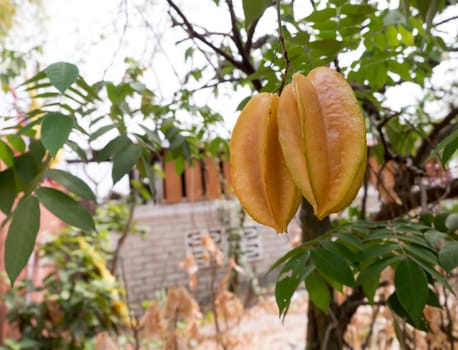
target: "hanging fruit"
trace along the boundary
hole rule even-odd
[[[240,115],[234,128],[230,146],[231,177],[235,193],[244,208],[251,217],[261,223],[272,227],[278,232],[286,232],[288,224],[295,214],[300,203],[300,194],[290,175],[285,163],[278,138],[278,126],[277,115],[278,95],[267,93],[260,93],[249,100]]]
[[[294,74],[292,82],[281,95],[278,109],[279,119],[279,139],[287,165],[294,180],[304,196],[314,208],[315,214],[320,220],[332,213],[338,212],[350,205],[359,190],[365,173],[367,152],[365,126],[361,109],[351,87],[339,73],[327,67],[317,67],[306,76],[298,73]]]
[[[234,128],[230,146],[232,176],[235,193],[248,214],[259,222],[274,228],[279,232],[284,232],[297,209],[299,201],[297,194],[298,189],[311,205],[317,218],[321,220],[330,214],[341,211],[351,203],[359,190],[365,173],[367,152],[364,121],[361,110],[351,87],[338,72],[326,67],[318,67],[310,72],[307,77],[298,73],[293,75],[292,83],[285,88],[280,98],[273,94],[262,93],[253,97],[243,110]]]

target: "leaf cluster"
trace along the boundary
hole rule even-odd
[[[447,273],[458,266],[458,254],[456,234],[458,227],[458,214],[442,214],[435,216],[428,214],[421,217],[418,222],[401,219],[385,222],[360,221],[337,226],[318,238],[307,242],[289,252],[277,261],[272,268],[281,267],[277,280],[275,294],[281,317],[285,315],[296,288],[303,282],[313,303],[327,314],[330,310],[332,289],[342,291],[344,286],[363,291],[368,304],[385,301],[376,299],[376,293],[383,283],[379,278],[385,269],[390,268],[394,270],[394,290],[386,302],[392,311],[418,329],[427,330],[428,326],[423,316],[423,310],[426,305],[440,307],[439,299],[435,289],[435,283],[440,283],[452,293],[454,292],[446,280]]]
[[[5,300],[9,310],[7,316],[8,321],[20,329],[20,339],[7,341],[2,349],[13,349],[17,346],[21,349],[85,349],[87,341],[104,331],[113,332],[126,325],[128,318],[127,309],[123,301],[123,291],[115,279],[106,269],[106,258],[111,257],[107,252],[108,237],[106,231],[96,234],[83,234],[80,230],[69,229],[41,246],[37,252],[43,268],[48,268],[50,272],[44,279],[42,285],[36,286],[29,280],[21,281],[6,294]],[[43,297],[39,302],[26,297],[38,293]]]

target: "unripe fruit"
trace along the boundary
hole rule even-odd
[[[278,139],[278,124],[277,115],[278,95],[266,93],[260,93],[252,98],[243,109],[234,128],[230,146],[230,156],[232,181],[235,192],[243,207],[252,218],[265,225],[273,227],[277,232],[286,232],[288,224],[296,212],[300,203],[300,194],[290,175],[285,163]]]

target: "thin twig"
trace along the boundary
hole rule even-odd
[[[128,309],[128,315],[130,323],[130,327],[132,331],[135,343],[134,348],[135,350],[139,350],[140,348],[139,329],[137,325],[139,324],[137,319],[133,313],[132,306],[130,302],[128,285],[125,273],[125,268],[124,261],[121,257],[121,275],[125,292],[125,298]]]
[[[448,22],[453,21],[457,19],[458,19],[458,16],[452,16],[452,17],[445,19],[434,24],[432,25],[435,27],[439,26]]]
[[[120,238],[117,242],[116,248],[113,254],[113,257],[110,268],[110,271],[114,274],[116,273],[117,263],[119,258],[120,252],[124,242],[127,238],[132,226],[136,204],[136,189],[133,189],[131,196],[131,202],[129,208],[129,215],[123,231]]]
[[[290,63],[290,61],[284,38],[281,18],[280,5],[281,1],[277,0],[276,3],[277,16],[278,30],[279,39],[281,46],[283,56],[285,63],[285,71],[284,71],[280,86],[278,90],[278,94],[281,94],[287,79]]]
[[[373,314],[372,316],[368,334],[367,335],[361,347],[363,350],[367,348],[369,344],[369,342],[371,338],[373,333],[374,327],[380,307],[377,304],[377,306],[373,308]]]
[[[109,64],[105,69],[102,76],[102,80],[104,80],[106,75],[108,71],[112,66],[120,50],[126,34],[127,32],[128,27],[129,23],[128,4],[128,0],[122,0],[122,4],[124,7],[124,11],[125,21],[122,30],[121,35],[118,42],[118,45],[112,56],[111,60]]]
[[[181,10],[175,3],[173,0],[167,0],[167,2],[173,9],[181,19],[183,22],[181,25],[185,27],[186,30],[190,36],[195,38],[210,48],[216,53],[223,57],[228,61],[235,67],[240,69],[243,71],[242,63],[238,61],[232,56],[220,48],[216,47],[213,43],[209,42],[205,36],[205,35],[198,33],[188,19]],[[174,21],[175,24],[180,24],[176,21]]]

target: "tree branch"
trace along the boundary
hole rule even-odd
[[[134,214],[136,206],[136,191],[133,191],[131,201],[129,208],[129,215],[123,231],[120,238],[117,242],[116,247],[114,251],[112,260],[110,266],[110,271],[114,276],[116,273],[117,266],[122,247],[130,232],[134,218]]]
[[[379,211],[372,217],[376,221],[390,220],[403,215],[411,210],[419,207],[421,203],[421,191],[416,191],[414,192],[398,193],[398,195],[401,200],[402,204],[388,203],[383,204]],[[444,197],[449,198],[458,197],[458,179],[453,179],[446,188],[438,186],[429,188],[426,191],[426,195],[427,203],[431,203],[443,199]]]
[[[190,23],[188,19],[173,0],[167,0],[167,2],[180,18],[183,23],[177,22],[171,14],[170,15],[174,25],[181,25],[190,37],[201,42],[223,58],[233,66],[248,75],[254,73],[255,69],[250,60],[249,53],[245,50],[240,33],[237,27],[237,20],[231,0],[226,0],[228,5],[231,18],[232,28],[232,33],[231,40],[234,42],[241,57],[241,61],[237,60],[236,58],[219,47],[207,39],[206,35],[199,33],[195,30],[194,25]],[[260,91],[262,87],[262,83],[258,78],[251,81],[254,87],[258,91]]]
[[[421,166],[424,162],[430,153],[432,149],[450,133],[456,125],[451,122],[457,117],[458,113],[458,107],[452,107],[452,108],[445,118],[439,123],[435,125],[428,137],[424,138],[422,143],[419,148],[413,160],[417,166]]]
[[[232,32],[233,34],[232,39],[237,48],[238,51],[242,59],[242,63],[243,67],[241,70],[248,75],[252,74],[256,71],[252,63],[250,58],[249,51],[245,51],[246,45],[244,46],[241,36],[240,32],[237,26],[237,17],[236,17],[232,0],[225,0],[229,10],[231,21]],[[258,92],[262,87],[261,82],[257,79],[252,80],[253,85]],[[253,36],[254,34],[254,27],[253,29]]]
[[[173,0],[167,0],[167,2],[174,10],[183,22],[182,24],[185,28],[187,33],[193,38],[198,40],[210,48],[216,53],[222,56],[228,61],[235,67],[241,70],[243,70],[242,64],[229,54],[221,49],[217,47],[212,43],[207,40],[205,36],[195,31],[193,26],[184,14],[180,9],[174,2]],[[175,21],[172,16],[172,18],[175,24],[179,23]]]

